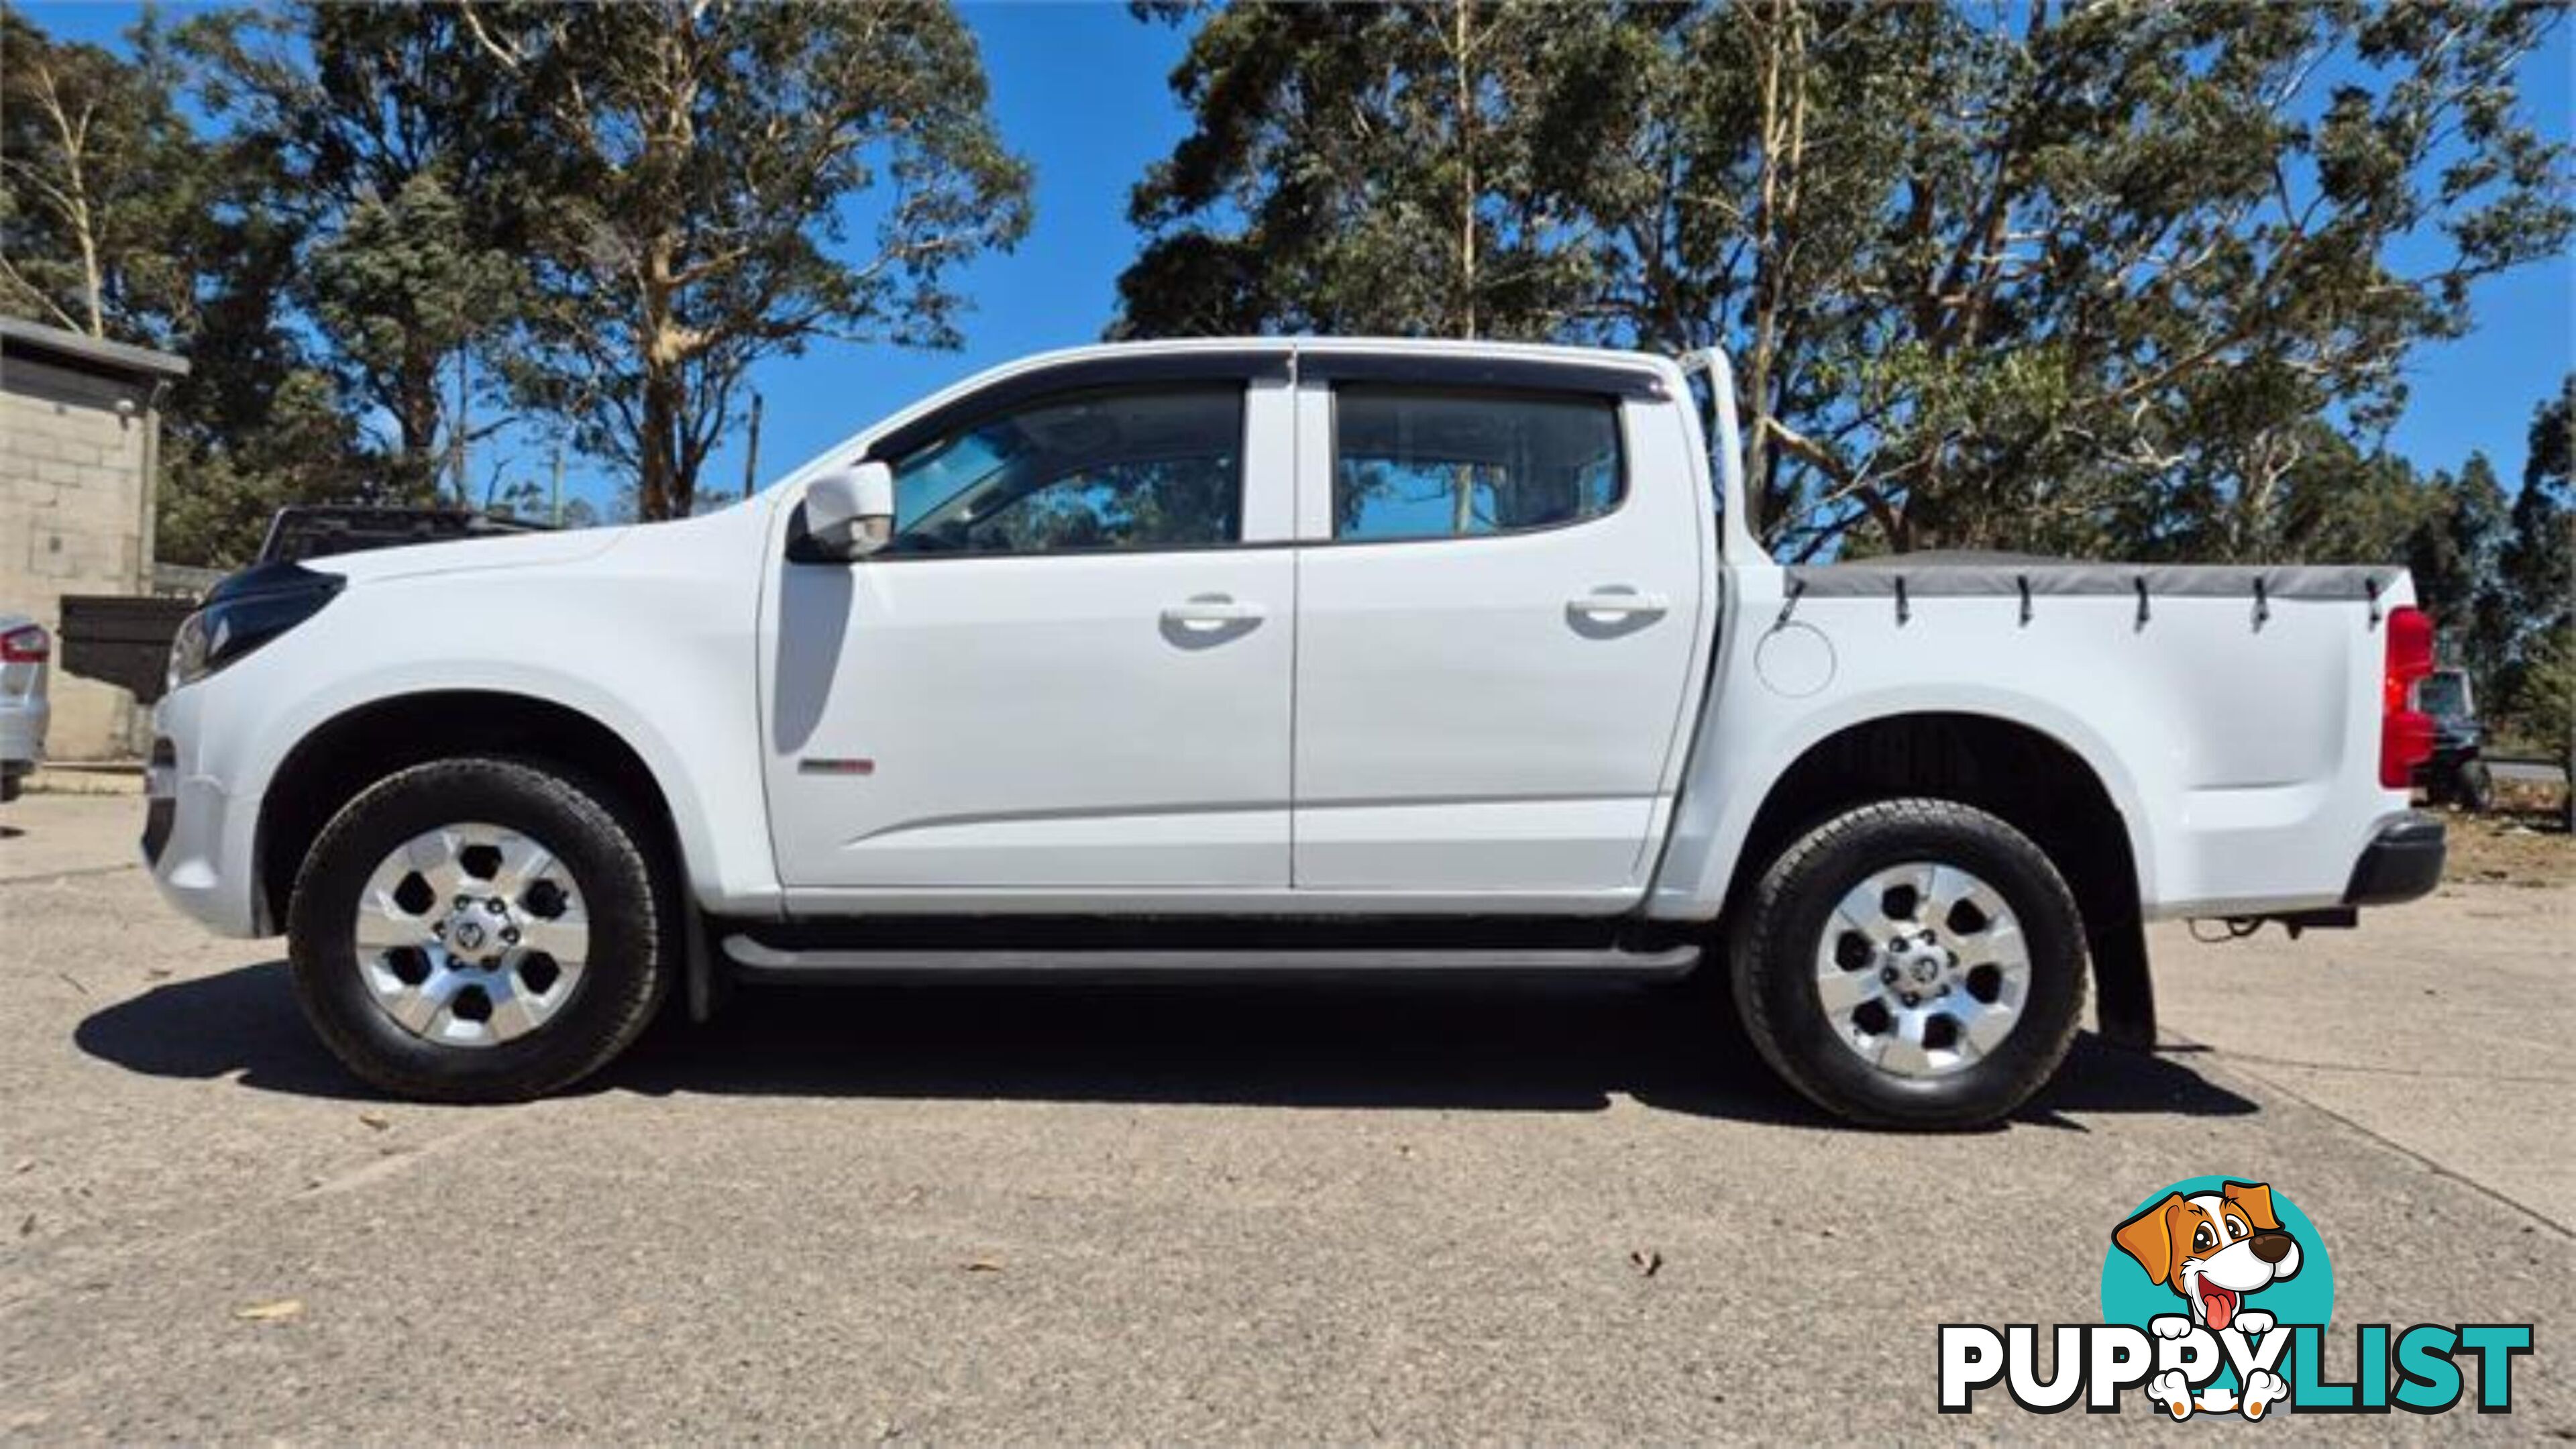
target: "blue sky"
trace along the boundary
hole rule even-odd
[[[1136,251],[1137,237],[1124,218],[1128,189],[1188,128],[1166,80],[1185,47],[1181,31],[1132,19],[1124,4],[1066,3],[968,3],[960,8],[982,44],[997,122],[1008,144],[1031,161],[1036,176],[1035,225],[1015,253],[980,258],[957,278],[976,308],[964,319],[965,349],[941,354],[819,343],[800,358],[772,360],[754,372],[753,385],[766,397],[760,471],[764,482],[923,393],[1024,353],[1096,340],[1115,308],[1115,278]],[[2485,449],[2510,487],[2519,480],[2531,408],[2576,366],[2576,261],[2562,260],[2486,281],[2475,290],[2476,331],[2457,342],[2421,348],[2409,359],[2410,405],[2391,438],[2394,447],[2425,467],[2454,467],[2471,449]],[[2576,134],[2576,26],[2561,23],[2519,76],[2527,111],[2559,140]],[[130,4],[37,4],[20,8],[54,34],[112,44],[138,13]],[[738,489],[745,462],[738,441],[710,460],[701,487]],[[576,467],[573,488],[604,503],[613,491],[605,475]],[[542,474],[545,458],[529,443],[513,459],[515,473]]]

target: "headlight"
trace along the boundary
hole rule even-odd
[[[205,618],[201,610],[184,617],[173,638],[167,668],[164,693],[170,693],[208,673]]]
[[[176,690],[225,667],[314,615],[346,585],[344,577],[305,569],[291,562],[258,565],[227,577],[208,593],[201,607],[182,622],[173,639],[164,692]]]

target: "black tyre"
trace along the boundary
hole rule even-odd
[[[2080,1022],[2086,957],[2078,909],[2063,879],[2032,841],[1999,818],[1959,803],[1902,798],[1859,807],[1828,821],[1787,847],[1766,872],[1734,929],[1731,968],[1735,1000],[1758,1051],[1790,1085],[1831,1112],[1867,1125],[1962,1129],[2002,1119],[2044,1085],[2062,1062]]]
[[[610,794],[549,768],[503,759],[461,758],[416,765],[375,784],[344,807],[322,832],[300,869],[289,908],[290,957],[298,1000],[323,1041],[358,1076],[401,1097],[453,1102],[522,1101],[564,1088],[599,1069],[641,1034],[663,997],[677,960],[676,899],[646,844],[650,838]]]
[[[2489,814],[2495,806],[2495,789],[2491,771],[2483,761],[2474,759],[2461,764],[2455,778],[2457,803],[2468,812],[2474,814]]]

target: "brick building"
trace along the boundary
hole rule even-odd
[[[144,594],[151,590],[161,397],[170,382],[188,371],[182,358],[13,319],[0,318],[0,611],[26,612],[59,633],[61,597],[67,594]],[[124,689],[67,676],[56,668],[49,683],[53,712],[47,755],[60,760],[101,759],[134,753],[141,712]]]

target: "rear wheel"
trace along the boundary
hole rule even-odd
[[[2461,764],[2456,776],[2456,799],[2465,810],[2473,814],[2485,814],[2494,810],[2495,794],[2492,774],[2484,760],[2473,759]]]
[[[1955,802],[1911,798],[1866,805],[1830,820],[1787,848],[1764,875],[1735,934],[1731,980],[1749,1033],[1766,1061],[1795,1088],[1829,1110],[1860,1122],[1889,1126],[1970,1127],[2001,1119],[2044,1085],[2063,1061],[2080,1019],[2084,987],[2083,939],[2078,910],[2063,880],[2035,845],[2000,818]]]
[[[514,761],[468,757],[415,766],[376,784],[345,806],[318,838],[298,877],[289,910],[290,954],[299,1001],[326,1044],[360,1077],[399,1095],[442,1101],[515,1101],[558,1090],[592,1073],[627,1046],[648,1022],[671,976],[671,904],[646,852],[643,832],[619,817],[612,798],[549,770]]]

